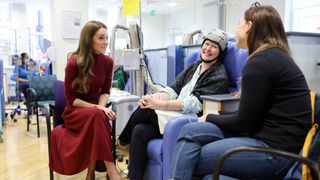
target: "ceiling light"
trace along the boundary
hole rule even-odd
[[[170,7],[174,7],[177,6],[177,3],[175,2],[169,2],[166,4]]]

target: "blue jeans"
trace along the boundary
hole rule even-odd
[[[182,129],[173,152],[173,158],[171,162],[170,173],[170,179],[181,180],[191,180],[193,175],[201,177],[212,173],[214,165],[220,156],[227,150],[235,147],[244,146],[269,147],[265,143],[259,140],[242,135],[228,132],[221,129],[214,124],[206,122],[202,123],[196,123],[198,122],[185,125]],[[268,154],[252,152],[240,152],[242,153],[237,153],[229,157],[225,162],[221,170],[220,174],[242,179],[281,179],[284,175],[291,164],[291,161],[284,158],[274,157]]]

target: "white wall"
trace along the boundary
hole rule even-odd
[[[257,2],[254,0],[237,0],[235,4],[231,6],[227,6],[226,21],[226,31],[230,33],[235,33],[236,27],[239,21],[239,19],[243,17],[245,10],[246,10],[250,7],[252,3]],[[282,18],[283,24],[285,20],[285,14],[286,0],[260,0],[259,3],[263,5],[272,5],[278,12]]]
[[[148,14],[142,14],[142,29],[144,37],[144,49],[166,47],[169,45],[175,44],[175,35],[181,35],[195,30],[200,29],[205,33],[218,26],[218,6],[214,3],[205,4],[200,1],[196,1],[187,8],[165,14],[158,14],[155,16],[151,16]],[[64,70],[66,63],[66,57],[68,52],[75,51],[78,44],[78,40],[63,39],[61,29],[62,31],[62,22],[61,11],[65,10],[72,11],[77,11],[81,12],[81,27],[90,19],[99,20],[107,24],[110,36],[111,30],[116,23],[119,23],[118,16],[114,15],[119,12],[119,7],[111,7],[107,11],[90,8],[90,0],[52,0],[52,28],[53,44],[55,47],[55,59],[53,66],[54,73],[58,74],[58,79],[64,79]],[[245,1],[238,0],[234,5],[227,5],[226,12],[226,32],[234,33],[240,17],[242,17],[245,10],[254,2],[253,0]],[[286,1],[290,0],[260,0],[260,4],[270,4],[276,8],[284,21],[286,14],[285,16]],[[134,20],[139,24],[139,16],[128,16],[126,18],[127,22]]]
[[[55,75],[56,73],[59,80],[64,80],[65,71],[65,67],[67,60],[67,52],[71,52],[76,50],[78,43],[78,39],[64,39],[62,36],[62,11],[76,11],[81,12],[81,28],[88,20],[88,0],[52,0],[52,42],[55,49],[54,53],[53,70]]]
[[[292,0],[291,9],[292,9],[291,13],[291,17],[293,17],[291,20],[290,24],[290,28],[294,31],[310,32],[315,33],[320,33],[320,13],[319,8],[320,10],[320,0],[306,0],[302,1],[296,0]]]
[[[148,14],[143,14],[142,17],[142,28],[144,44],[144,49],[157,48],[161,48],[165,47],[166,43],[166,38],[165,40],[164,35],[167,29],[166,28],[166,16],[164,15],[159,14],[155,16],[151,16]],[[137,21],[138,23],[140,22],[138,21]]]
[[[202,22],[202,27],[201,29],[204,33],[205,34],[209,32],[214,28],[218,28],[219,26],[219,14],[218,9],[219,11],[219,6],[215,3],[206,3],[208,4],[203,4],[203,7],[199,12],[201,16],[200,22]]]
[[[219,6],[213,2],[205,3],[202,1],[197,1],[192,4],[191,3],[189,7],[172,12],[168,11],[167,15],[162,15],[166,18],[164,22],[149,20],[145,14],[142,19],[143,29],[142,29],[145,36],[144,40],[146,41],[144,48],[156,48],[162,44],[164,45],[159,47],[166,47],[169,45],[175,44],[175,40],[174,36],[180,36],[186,33],[196,30],[200,29],[205,34],[209,32],[212,28],[218,28],[219,24],[219,11],[218,13]],[[234,34],[237,25],[240,17],[243,17],[244,11],[250,7],[252,3],[257,2],[253,0],[248,1],[238,0],[232,5],[226,5],[226,31],[232,34]],[[285,15],[286,3],[287,0],[260,0],[259,2],[264,5],[271,5],[276,8],[282,18],[282,19],[285,24],[285,18],[289,18],[290,14]],[[165,39],[165,42],[156,43],[160,39]],[[161,30],[163,32],[155,31],[155,29]],[[149,46],[150,42],[152,44]]]
[[[216,3],[205,3],[202,1],[197,1],[186,8],[173,12],[169,12],[167,15],[167,25],[165,33],[166,33],[166,44],[169,45],[175,44],[174,36],[181,36],[187,33],[197,30],[201,30],[205,34],[214,28],[218,28],[218,7]]]
[[[142,23],[141,28],[142,26],[143,38],[143,43],[144,49],[148,49],[153,48],[151,49],[158,48],[162,48],[167,46],[166,39],[165,34],[166,36],[167,28],[166,30],[167,24],[166,22],[167,16],[162,14],[158,14],[154,16],[150,16],[149,14],[145,14],[143,13],[141,17]],[[111,28],[110,29],[116,24],[124,24],[128,27],[131,21],[135,22],[139,25],[140,25],[140,21],[139,16],[128,16],[126,17],[119,17],[123,19],[118,21],[112,18],[108,18],[113,22],[107,22],[109,23]],[[128,22],[123,22],[123,20],[127,21]]]
[[[202,23],[198,21],[197,20],[195,16],[196,16],[196,11],[193,10],[191,6],[190,7],[190,8],[183,9],[175,12],[169,13],[168,12],[167,19],[167,23],[166,32],[165,30],[167,37],[167,45],[171,45],[175,44],[175,40],[174,37],[179,35],[181,36],[186,33],[189,32],[196,30],[202,27]]]

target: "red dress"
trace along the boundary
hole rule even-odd
[[[68,175],[72,175],[80,172],[89,166],[92,162],[97,161],[96,171],[105,171],[105,166],[103,161],[108,161],[113,162],[112,152],[111,129],[109,122],[104,112],[98,108],[76,107],[72,106],[73,101],[77,98],[79,98],[85,101],[97,104],[100,94],[110,94],[110,90],[112,79],[113,62],[111,58],[102,54],[100,55],[94,55],[95,62],[91,72],[95,75],[89,75],[89,80],[90,88],[88,94],[79,94],[72,87],[72,81],[78,76],[76,60],[73,56],[68,62],[65,71],[65,91],[64,93],[67,100],[67,104],[61,118],[64,118],[64,126],[54,128],[51,135],[51,148],[49,165],[52,170],[61,174]]]

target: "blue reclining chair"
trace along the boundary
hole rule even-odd
[[[181,116],[173,119],[168,122],[165,127],[163,135],[163,139],[154,139],[149,142],[147,150],[148,160],[144,177],[145,180],[151,180],[149,179],[158,180],[164,180],[168,179],[170,167],[170,165],[173,149],[176,143],[177,138],[182,127],[186,124],[197,119],[185,116]],[[239,81],[242,71],[244,65],[248,56],[248,52],[246,50],[240,49],[236,47],[235,42],[229,42],[227,49],[223,57],[223,62],[227,71],[230,83],[230,87],[229,91],[234,92],[239,90]],[[192,55],[194,57],[198,57],[200,56]]]

